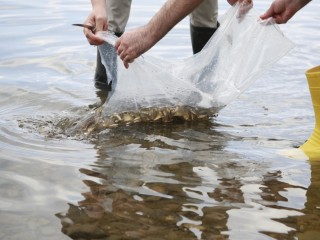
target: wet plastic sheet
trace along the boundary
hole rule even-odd
[[[146,54],[138,58],[130,65],[129,69],[125,69],[121,60],[116,54],[113,47],[116,37],[106,33],[100,33],[106,43],[98,47],[107,70],[108,79],[112,81],[112,90],[102,111],[102,115],[106,117],[125,112],[138,112],[143,109],[183,106],[187,106],[193,109],[206,109],[213,115],[240,95],[244,91],[268,68],[287,53],[293,46],[292,42],[285,38],[277,26],[271,21],[260,21],[257,13],[252,9],[243,18],[238,17],[239,5],[229,9],[219,20],[220,24],[219,28],[201,52],[186,59],[165,59]]]

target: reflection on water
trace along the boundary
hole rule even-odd
[[[109,131],[107,136],[94,142],[99,157],[90,168],[78,169],[83,175],[83,183],[88,189],[82,193],[84,199],[69,205],[68,211],[56,214],[61,221],[62,232],[74,239],[105,239],[109,237],[116,239],[205,239],[237,239],[241,236],[247,239],[268,239],[267,235],[276,239],[291,239],[295,236],[318,236],[320,219],[318,206],[320,195],[311,188],[319,189],[319,183],[314,180],[309,188],[285,181],[286,178],[280,170],[266,170],[269,163],[238,160],[241,156],[225,153],[221,156],[218,155],[224,148],[231,136],[223,135],[215,131],[215,125],[200,123],[187,126],[182,124],[165,126],[157,125],[128,127]],[[313,165],[315,174],[320,172],[319,164]],[[289,202],[291,197],[296,198],[293,206]],[[306,202],[306,207],[302,204],[301,200]],[[311,189],[313,196],[308,196]]]
[[[229,235],[237,238],[238,234],[246,235],[253,238],[257,237],[257,230],[280,239],[291,231],[300,228],[297,224],[287,224],[287,221],[297,221],[293,217],[302,215],[301,209],[282,207],[279,203],[288,201],[282,192],[295,191],[295,197],[300,197],[305,195],[306,188],[286,183],[281,181],[281,171],[264,171],[265,164],[234,160],[242,157],[236,155],[225,153],[221,159],[212,158],[225,149],[226,142],[233,136],[222,135],[214,130],[216,126],[212,124],[199,123],[190,125],[180,124],[138,126],[112,130],[100,140],[95,142],[99,158],[91,168],[82,168],[78,170],[84,175],[83,183],[88,187],[88,192],[83,193],[84,199],[75,204],[70,204],[68,212],[56,215],[61,219],[63,233],[74,238],[94,239],[111,236],[116,238],[159,239],[174,239],[181,238],[188,239],[199,238],[206,239],[225,238]],[[242,233],[243,228],[251,228],[253,232]],[[243,221],[244,225],[240,226]]]
[[[237,100],[209,121],[195,122],[136,124],[110,129],[92,135],[68,136],[65,132],[76,122],[83,121],[96,108],[103,104],[103,94],[95,91],[92,80],[94,70],[96,48],[88,45],[79,28],[75,28],[70,25],[84,20],[90,8],[90,1],[62,1],[58,0],[23,2],[3,0],[0,7],[2,13],[0,19],[2,44],[0,50],[0,239],[167,239],[320,239],[320,163],[294,160],[277,154],[279,150],[298,146],[305,141],[313,129],[314,117],[304,71],[317,64],[320,53],[317,39],[320,3],[316,2],[306,8],[288,25],[282,27],[288,37],[297,44],[296,49],[277,64]],[[153,50],[154,54],[170,57],[185,57],[191,54],[188,23],[186,19]],[[129,28],[143,24],[164,1],[142,1],[134,2]],[[257,10],[262,13],[270,1],[259,1],[256,5]],[[221,2],[221,13],[229,7]]]

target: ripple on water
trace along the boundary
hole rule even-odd
[[[222,111],[219,117],[211,121],[193,122],[134,124],[89,134],[85,131],[94,116],[94,109],[98,107],[92,81],[94,70],[96,49],[87,45],[80,28],[74,28],[70,24],[84,21],[90,8],[90,1],[33,1],[23,2],[3,0],[0,7],[2,12],[0,19],[2,44],[0,66],[0,239],[184,239],[316,239],[320,236],[319,189],[320,163],[300,161],[276,153],[281,149],[297,146],[307,138],[314,125],[312,108],[304,71],[317,63],[319,54],[318,28],[319,3],[312,1],[291,23],[281,26],[287,37],[294,41],[297,47],[261,78],[253,87]],[[179,57],[191,54],[189,34],[189,21],[185,20],[153,53],[167,57]],[[133,7],[129,28],[145,23],[164,1],[157,2],[144,0]],[[255,2],[257,10],[263,12],[270,3],[266,1]],[[78,124],[80,132],[74,135],[68,130]],[[221,2],[220,10],[224,12],[228,5]]]

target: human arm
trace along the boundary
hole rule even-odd
[[[271,17],[279,24],[285,23],[290,19],[291,19],[293,15],[311,1],[312,0],[275,0],[264,14],[259,17],[262,19],[267,19]]]
[[[168,0],[146,25],[128,32],[124,33],[117,41],[115,46],[117,50],[118,54],[123,61],[126,68],[128,68],[129,64],[133,62],[135,58],[136,58],[148,50],[158,42],[162,38],[179,22],[186,16],[194,10],[197,6],[201,4],[203,0]]]
[[[106,9],[106,4],[105,0],[91,0],[92,7],[92,11],[91,12],[84,23],[84,24],[95,27],[95,32],[94,31],[93,33],[90,29],[84,28],[84,30],[83,31],[88,41],[91,45],[100,45],[104,43],[104,41],[94,33],[96,32],[101,31],[106,31],[108,28],[107,18]]]

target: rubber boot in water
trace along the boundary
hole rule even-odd
[[[96,88],[100,90],[109,91],[111,91],[111,82],[108,84],[107,76],[105,67],[104,66],[102,63],[100,54],[98,48],[97,51],[97,57],[95,74],[94,79],[94,83]],[[121,33],[115,33],[116,36],[119,37],[123,34]]]
[[[300,147],[309,158],[309,160],[319,160],[320,162],[320,66],[318,66],[313,68],[306,71],[306,75],[308,82],[310,92],[314,110],[315,116],[315,127],[313,132],[309,139]]]
[[[219,27],[219,23],[217,23],[217,27],[216,28],[200,27],[192,26],[194,25],[190,24],[190,28],[191,40],[193,52],[195,54],[201,51],[202,49],[206,44],[217,29]]]

